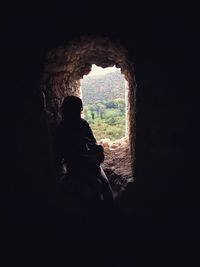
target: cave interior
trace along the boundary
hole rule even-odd
[[[195,234],[195,217],[197,189],[192,180],[195,175],[195,168],[191,168],[188,150],[194,147],[187,143],[189,129],[188,106],[198,107],[196,97],[189,97],[189,91],[196,88],[195,64],[191,61],[195,58],[195,43],[192,34],[194,16],[190,15],[191,21],[185,20],[184,14],[191,15],[189,7],[182,5],[182,13],[176,12],[180,7],[164,7],[150,3],[145,7],[139,4],[132,8],[128,3],[123,5],[115,3],[115,7],[98,3],[94,5],[71,1],[70,5],[47,4],[18,6],[8,11],[5,24],[6,28],[2,61],[4,65],[2,106],[3,115],[2,125],[6,127],[7,131],[2,131],[3,177],[1,181],[3,191],[2,196],[4,207],[2,212],[3,232],[2,238],[7,254],[13,252],[18,259],[38,261],[44,266],[46,259],[54,267],[59,262],[87,263],[93,266],[130,266],[138,260],[141,264],[146,261],[150,263],[159,258],[167,260],[174,259],[179,260],[184,258],[192,247]],[[60,195],[55,176],[51,142],[51,131],[60,119],[59,109],[64,97],[69,94],[80,95],[80,79],[90,71],[92,63],[104,68],[116,65],[125,76],[129,86],[128,95],[128,128],[127,133],[130,155],[130,162],[134,180],[126,186],[120,198],[116,202],[112,213],[91,215],[83,205],[71,196],[64,200]]]
[[[125,49],[119,44],[113,44],[108,38],[96,36],[82,36],[80,40],[72,41],[67,45],[54,49],[48,53],[44,68],[44,72],[41,83],[41,92],[44,97],[45,106],[44,107],[52,133],[61,120],[61,116],[60,112],[63,99],[68,95],[73,95],[81,97],[80,79],[90,72],[92,64],[95,64],[104,68],[116,65],[121,71],[128,83],[128,86],[126,94],[127,101],[126,108],[127,116],[126,118],[127,122],[126,137],[113,143],[109,143],[102,140],[101,144],[103,145],[105,153],[105,160],[103,164],[103,167],[111,183],[116,196],[127,186],[128,182],[134,181],[133,175],[134,171],[134,161],[135,119],[135,105],[136,83],[134,75],[133,66],[127,58]]]

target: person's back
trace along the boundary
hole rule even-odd
[[[81,112],[83,108],[81,99],[75,96],[69,96],[65,98],[62,107],[62,120],[56,131],[56,155],[57,163],[59,164],[63,163],[66,164],[68,177],[70,177],[74,180],[78,180],[84,184],[89,184],[99,193],[102,189],[102,183],[105,188],[105,183],[108,185],[110,193],[110,197],[112,200],[112,194],[107,177],[100,166],[104,159],[103,147],[96,144],[96,140],[89,125],[87,121],[81,118]]]
[[[85,169],[87,169],[88,168],[87,163],[87,159],[88,145],[96,144],[96,141],[92,134],[92,133],[88,124],[85,120],[81,119],[81,120],[74,122],[62,122],[58,127],[56,135],[58,148],[59,158],[64,160],[67,165],[69,171],[75,172],[80,170],[81,167]]]

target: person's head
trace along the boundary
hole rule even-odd
[[[79,97],[75,96],[67,96],[64,100],[62,106],[61,112],[62,114],[62,119],[64,120],[73,119],[80,119],[81,117],[81,113],[83,109],[83,106],[82,101]]]

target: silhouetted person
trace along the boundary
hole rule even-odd
[[[112,201],[113,199],[112,191],[108,180],[100,164],[104,161],[104,154],[103,147],[96,144],[96,140],[87,121],[81,118],[81,114],[83,107],[81,99],[75,96],[67,96],[63,101],[61,113],[62,113],[62,120],[56,131],[56,160],[58,165],[62,165],[66,167],[66,174],[65,179],[70,179],[79,183],[76,183],[83,189],[89,188],[90,194],[100,200]]]

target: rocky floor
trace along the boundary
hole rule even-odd
[[[133,182],[134,181],[133,176],[131,162],[131,156],[129,148],[129,145],[126,137],[123,138],[112,142],[108,139],[101,139],[98,143],[102,145],[104,147],[105,159],[104,164],[103,162],[102,166],[111,184],[115,197],[117,197],[120,193],[126,186],[129,182]]]

